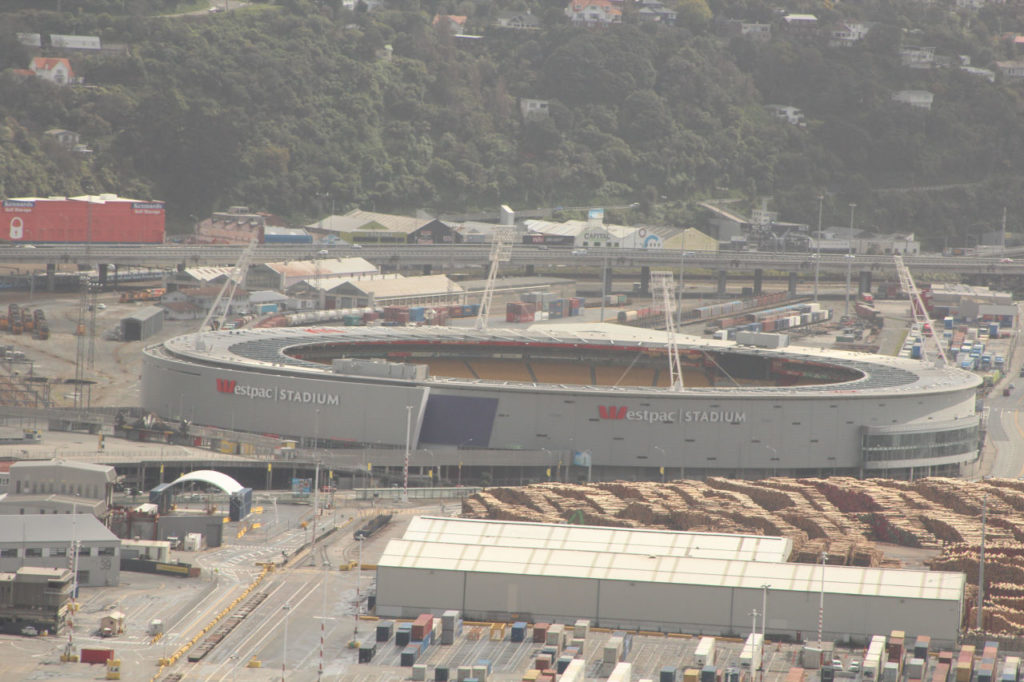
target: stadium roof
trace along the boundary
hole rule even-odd
[[[773,590],[818,594],[822,589],[824,569],[824,591],[829,594],[890,597],[906,599],[926,599],[959,602],[963,597],[966,578],[963,573],[808,564],[651,556],[604,551],[563,550],[540,546],[525,551],[520,547],[477,546],[449,543],[394,539],[389,542],[377,565],[382,568],[401,568],[503,574],[525,574],[544,577],[559,577],[675,584],[760,590],[766,584]]]
[[[435,517],[414,517],[403,536],[405,540],[436,542],[482,546],[560,549],[663,557],[723,559],[748,561],[785,562],[792,551],[792,540],[781,537],[737,534],[686,532],[652,529],[628,529],[592,526]]]
[[[666,332],[611,324],[592,323],[538,324],[527,328],[494,328],[485,331],[451,327],[311,327],[240,330],[202,333],[204,351],[196,351],[195,335],[179,336],[164,343],[160,351],[201,363],[231,363],[251,369],[265,369],[277,374],[311,376],[334,380],[346,380],[324,365],[288,355],[285,351],[313,344],[380,344],[424,342],[436,348],[441,344],[477,344],[493,350],[501,344],[522,345],[542,344],[549,349],[565,346],[568,352],[579,353],[582,347],[598,350],[604,347],[625,353],[664,349],[667,344]],[[884,395],[899,392],[942,392],[980,386],[981,378],[952,366],[940,368],[912,359],[806,347],[769,349],[739,346],[731,341],[677,336],[681,351],[722,352],[743,356],[783,359],[844,368],[857,378],[836,383],[785,386],[687,387],[681,395],[780,395],[818,399],[824,395],[849,396],[868,393]],[[508,389],[590,392],[615,395],[658,394],[672,389],[654,387],[538,384],[505,380],[498,381],[436,377],[425,380],[430,383],[500,385]]]

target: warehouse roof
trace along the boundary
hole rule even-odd
[[[808,564],[637,555],[606,551],[588,551],[536,548],[526,551],[519,547],[475,546],[461,544],[396,539],[390,541],[377,564],[379,568],[399,568],[472,572],[673,584],[760,590],[766,584],[774,591],[837,594],[937,600],[959,602],[963,597],[966,577],[963,573]]]
[[[146,306],[121,319],[124,320],[135,320],[144,322],[157,317],[162,317],[165,311],[162,307],[156,306]]]
[[[420,218],[367,211],[355,209],[344,215],[333,215],[306,226],[306,228],[319,231],[338,232],[346,233],[368,228],[404,233],[408,234],[431,222],[431,218]]]
[[[0,543],[5,544],[30,542],[35,543],[46,543],[69,542],[75,539],[84,542],[115,542],[119,539],[92,514],[38,514],[12,515],[0,515]]]
[[[343,294],[347,292],[371,294],[379,301],[382,299],[413,296],[459,293],[463,291],[462,287],[444,275],[425,275],[414,277],[406,277],[398,279],[372,279],[352,280],[335,287],[331,292]]]
[[[363,273],[376,273],[378,270],[376,266],[361,257],[351,258],[327,258],[311,260],[302,260],[266,263],[253,265],[253,268],[265,267],[286,277],[312,277],[319,273],[321,276]]]
[[[785,562],[792,551],[792,540],[781,537],[738,534],[686,532],[652,529],[630,529],[590,526],[436,517],[413,517],[402,538],[408,540],[505,547],[561,549],[665,557],[721,559]]]

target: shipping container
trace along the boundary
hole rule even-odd
[[[82,648],[80,651],[80,660],[82,663],[95,664],[104,664],[114,659],[114,650],[105,648]]]
[[[39,198],[7,199],[2,202],[4,232],[0,236],[0,240],[14,242],[132,243],[162,243],[164,239],[165,216],[163,201],[141,201],[104,194],[98,196],[70,198]]]
[[[370,663],[375,655],[376,653],[376,643],[364,643],[359,646],[358,659],[358,663]]]
[[[950,662],[940,662],[935,667],[932,673],[931,682],[949,682]]]
[[[394,625],[393,621],[381,621],[377,623],[376,632],[376,642],[389,642],[394,632]]]
[[[675,667],[664,667],[660,669],[659,682],[678,682],[678,669]]]
[[[405,667],[411,667],[415,664],[420,652],[419,647],[414,645],[407,645],[402,651],[400,655],[400,666]]]
[[[602,661],[605,663],[613,663],[621,660],[623,652],[623,642],[622,638],[613,636],[608,639],[604,645],[602,651]]]
[[[510,635],[511,642],[524,642],[526,633],[527,626],[526,622],[519,621],[512,624]]]
[[[713,665],[706,665],[702,667],[700,677],[700,682],[717,682],[717,668]]]
[[[761,660],[761,652],[763,644],[763,636],[757,633],[753,633],[747,637],[740,655],[740,668],[747,670],[755,670],[760,666]]]
[[[708,665],[713,665],[715,662],[715,656],[716,642],[715,637],[701,637],[695,652],[695,663],[702,668]]]
[[[547,631],[550,626],[548,623],[536,623],[533,628],[533,643],[544,644],[546,641]]]

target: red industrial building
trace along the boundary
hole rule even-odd
[[[3,200],[0,222],[0,242],[24,242],[47,243],[65,242],[90,243],[160,243],[164,242],[165,220],[164,202],[144,201],[119,197],[111,193],[91,196],[39,198],[12,198]]]

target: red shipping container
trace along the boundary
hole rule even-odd
[[[539,643],[544,644],[546,641],[546,637],[550,624],[546,623],[538,623],[534,625],[533,634],[533,643]]]
[[[82,663],[97,664],[104,664],[114,659],[114,653],[113,649],[96,649],[82,648],[80,651],[80,660]]]
[[[548,654],[541,654],[536,657],[534,666],[536,669],[544,671],[551,667],[551,656]]]
[[[163,201],[141,201],[105,194],[96,196],[71,198],[12,198],[3,201],[0,222],[0,241],[25,242],[129,243],[160,243],[164,242],[165,214]]]
[[[433,616],[430,614],[422,614],[415,619],[412,625],[411,638],[414,641],[421,641],[425,639],[426,635],[431,629],[433,625]]]

